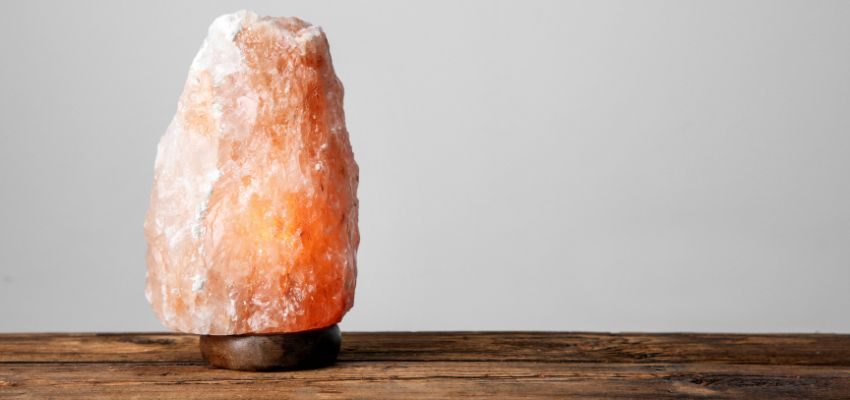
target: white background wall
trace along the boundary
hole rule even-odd
[[[361,249],[357,303],[342,325],[349,330],[442,330],[495,329],[697,331],[850,331],[850,2],[767,1],[407,2],[297,2],[279,1],[117,2],[0,2],[0,272],[0,331],[115,331],[162,330],[143,297],[145,267],[142,222],[147,206],[157,141],[170,121],[190,63],[214,16],[246,7],[266,15],[295,15],[322,25],[329,36],[337,72],[346,87],[346,108],[352,141],[361,169]]]

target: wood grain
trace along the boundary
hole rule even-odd
[[[850,399],[850,335],[617,334],[514,332],[430,332],[426,333],[345,333],[339,362],[333,367],[306,371],[257,373],[212,369],[203,364],[199,354],[197,336],[173,334],[0,334],[0,398],[119,398],[208,399],[257,398],[561,398],[571,396],[586,398],[772,398]]]
[[[679,334],[523,332],[345,332],[340,359],[346,361],[512,361],[624,363],[712,363],[850,366],[850,335],[812,334],[779,335],[705,334]],[[95,333],[69,334],[0,334],[0,362],[137,362],[202,363],[198,347],[198,337],[191,335],[152,333],[103,334]]]

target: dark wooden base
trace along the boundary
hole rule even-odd
[[[341,346],[341,332],[337,325],[326,328],[310,331],[281,334],[241,335],[228,335],[222,336],[206,335],[200,336],[200,347],[203,358],[211,365],[215,367],[236,370],[256,371],[316,368],[333,364],[336,360]]]

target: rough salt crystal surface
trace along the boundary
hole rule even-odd
[[[327,40],[321,28],[295,18],[270,18],[243,11],[218,17],[209,28],[208,35],[193,62],[173,120],[159,143],[150,206],[145,222],[148,270],[146,296],[158,317],[167,327],[184,332],[221,335],[302,331],[330,326],[340,321],[353,304],[356,273],[356,254],[359,241],[357,203],[358,168],[354,160],[343,115],[343,88],[333,69]]]

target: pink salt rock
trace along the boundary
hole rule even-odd
[[[173,120],[159,143],[150,206],[144,225],[148,244],[146,296],[160,320],[171,329],[183,332],[218,335],[294,332],[327,327],[339,322],[353,304],[356,274],[356,255],[359,242],[357,189],[358,174],[344,121],[343,88],[334,71],[325,34],[321,28],[295,18],[262,18],[251,12],[243,11],[217,18],[210,27],[207,37],[193,62]]]

